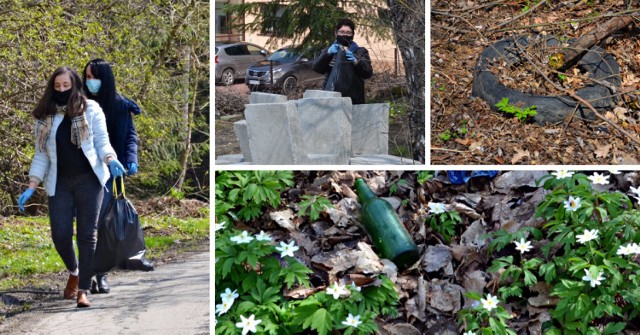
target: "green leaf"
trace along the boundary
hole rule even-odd
[[[312,330],[316,330],[318,333],[318,335],[327,335],[333,327],[333,319],[330,313],[325,309],[321,308],[312,315],[310,324]]]

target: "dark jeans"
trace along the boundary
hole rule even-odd
[[[92,273],[91,269],[96,246],[98,217],[103,199],[103,187],[94,173],[87,173],[78,176],[70,177],[57,177],[55,196],[49,197],[49,212],[52,238],[56,249],[69,271],[74,271],[77,267],[79,270],[79,290],[89,291]],[[74,212],[76,219],[76,238],[79,255],[78,261],[73,244],[73,224]]]

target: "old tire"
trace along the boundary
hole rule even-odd
[[[548,96],[532,94],[509,88],[499,82],[498,77],[489,71],[489,67],[495,60],[504,58],[511,65],[528,60],[519,54],[514,38],[499,41],[485,49],[478,60],[474,69],[474,77],[472,89],[472,95],[483,99],[488,102],[492,110],[499,111],[495,106],[503,98],[508,98],[511,105],[536,106],[538,114],[533,117],[533,121],[539,124],[556,123],[561,121],[575,109],[577,102],[569,96]],[[621,85],[620,72],[620,67],[612,55],[607,53],[599,46],[593,46],[578,63],[578,67],[589,73],[589,77],[601,81],[605,81],[615,87]],[[610,89],[603,85],[594,83],[576,91],[576,95],[590,102],[596,109],[600,111],[612,108],[614,103]],[[519,37],[517,41],[524,48],[536,39],[545,38],[547,46],[552,46],[561,43],[553,36],[545,36],[534,35]],[[576,115],[590,120],[596,117],[587,107],[581,105],[578,109]]]
[[[295,92],[297,88],[297,80],[296,78],[292,76],[288,76],[283,82],[282,87],[282,93],[286,94],[286,95],[290,94],[295,93]]]
[[[221,83],[226,86],[229,86],[233,84],[235,80],[234,75],[234,70],[229,68],[224,70],[221,76]]]

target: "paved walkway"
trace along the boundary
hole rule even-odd
[[[0,326],[0,334],[42,334],[46,335],[101,334],[169,334],[174,335],[209,334],[210,307],[209,302],[209,253],[195,253],[184,259],[157,267],[154,272],[121,271],[109,277],[111,294],[88,295],[93,306],[83,309],[77,309],[75,301],[61,299],[35,311],[27,312],[11,318],[4,324]]]

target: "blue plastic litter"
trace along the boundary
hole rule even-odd
[[[478,170],[474,171],[447,171],[448,177],[452,184],[463,184],[468,182],[471,178],[476,177],[493,177],[497,175],[498,171],[492,170]]]

